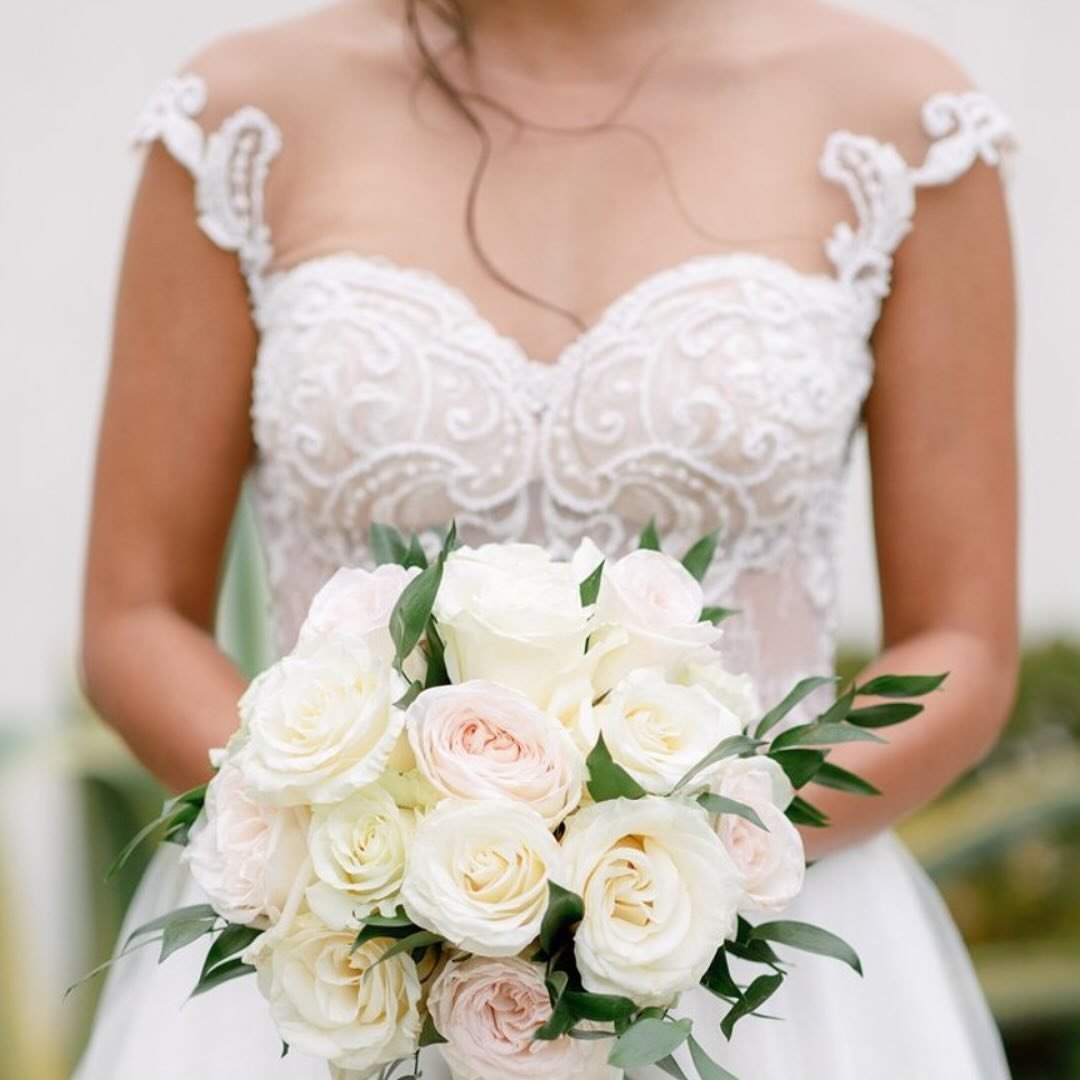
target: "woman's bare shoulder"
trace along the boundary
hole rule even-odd
[[[391,78],[400,77],[405,69],[401,19],[386,0],[351,0],[326,5],[293,17],[223,35],[208,42],[178,67],[178,72],[200,76],[208,90],[204,121],[211,126],[246,104],[262,107],[276,116],[295,114],[305,102],[317,101],[340,80],[347,79],[351,91],[360,94]]]
[[[917,157],[925,148],[925,134],[921,125],[921,108],[930,97],[941,92],[960,93],[977,88],[973,77],[956,57],[924,36],[886,21],[824,3],[807,4],[807,31],[815,46],[804,55],[809,75],[828,98],[828,106],[845,127],[894,143],[905,156]]]

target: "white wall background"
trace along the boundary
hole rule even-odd
[[[125,148],[128,128],[153,85],[203,43],[226,29],[279,17],[310,5],[311,0],[193,0],[180,4],[151,4],[141,0],[35,0],[16,4],[9,0],[0,12],[0,383],[0,719],[40,725],[68,699],[71,684],[93,445],[104,381],[115,274],[137,161]],[[1012,188],[1022,294],[1021,392],[1024,496],[1023,611],[1028,636],[1080,630],[1080,577],[1075,570],[1080,459],[1080,365],[1076,294],[1080,284],[1080,71],[1080,5],[1073,0],[844,0],[859,8],[919,30],[944,45],[1011,114],[1024,142]],[[855,474],[843,605],[845,638],[873,642],[878,625],[863,462]],[[23,838],[23,857],[41,888],[41,918],[49,918],[48,898],[63,894],[63,869]],[[51,962],[60,974],[79,969],[59,941]],[[47,799],[41,804],[45,829],[49,807],[59,821],[63,807]]]

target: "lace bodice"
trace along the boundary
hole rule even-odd
[[[765,695],[777,696],[797,677],[831,668],[837,585],[836,546],[848,452],[874,368],[868,341],[890,287],[892,255],[912,225],[918,188],[952,182],[979,159],[994,166],[1014,143],[1009,122],[982,92],[940,93],[926,101],[921,117],[931,145],[923,163],[910,166],[892,144],[841,129],[828,136],[819,163],[822,179],[843,186],[853,202],[855,221],[838,223],[824,246],[834,273],[809,274],[768,256],[740,252],[696,257],[646,278],[613,303],[550,364],[536,361],[484,319],[465,296],[430,273],[350,250],[272,272],[273,241],[263,215],[263,185],[283,140],[271,117],[245,106],[207,135],[196,120],[207,99],[203,80],[190,74],[168,80],[149,103],[135,130],[138,142],[160,139],[194,176],[199,225],[215,243],[238,254],[260,337],[251,412],[257,450],[252,487],[268,568],[279,645],[290,648],[311,595],[338,565],[367,562],[366,535],[373,520],[418,530],[455,518],[468,542],[517,538],[543,543],[565,555],[587,534],[611,552],[629,548],[651,517],[676,553],[710,529],[720,528],[719,552],[705,583],[710,602],[742,609],[727,631],[732,663],[758,675]]]

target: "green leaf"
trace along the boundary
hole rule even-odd
[[[192,821],[197,817],[205,799],[207,784],[202,784],[165,802],[161,814],[141,829],[121,851],[105,873],[106,880],[111,879],[127,862],[138,847],[163,824],[168,832],[178,814],[184,822]]]
[[[395,668],[400,671],[404,662],[419,642],[432,612],[436,596],[441,582],[445,557],[441,555],[435,562],[410,581],[403,591],[392,611],[389,626],[392,640],[395,646]]]
[[[756,925],[751,932],[755,939],[784,945],[804,951],[837,959],[845,963],[860,975],[863,974],[860,960],[854,949],[839,937],[819,927],[801,922],[786,920],[780,920]]]
[[[688,1019],[672,1020],[647,1017],[635,1022],[617,1039],[607,1062],[617,1068],[628,1069],[642,1067],[656,1063],[672,1054],[689,1036],[692,1022]]]
[[[661,542],[656,528],[655,519],[651,519],[642,531],[640,535],[638,545],[639,549],[661,551]]]
[[[769,830],[755,810],[750,806],[732,799],[711,793],[704,793],[699,796],[697,801],[710,813],[715,815],[732,814],[742,817],[767,833]]]
[[[183,947],[190,944],[213,931],[216,917],[211,920],[196,920],[171,923],[164,928],[158,963],[161,963],[173,953]]]
[[[369,941],[382,938],[402,939],[418,932],[420,928],[411,923],[403,926],[388,926],[368,925],[368,920],[364,920],[366,924],[361,927],[350,949],[350,955]]]
[[[569,1032],[572,1028],[575,1021],[565,1001],[560,998],[553,1008],[552,1017],[534,1033],[534,1038],[547,1041],[558,1039]]]
[[[829,823],[828,816],[799,796],[796,796],[789,805],[784,813],[793,824],[814,827],[826,827]]]
[[[925,707],[920,704],[907,702],[896,702],[896,703],[872,705],[852,710],[848,717],[849,723],[868,728],[880,728],[904,722],[922,713]]]
[[[787,749],[789,750],[771,751],[767,754],[781,766],[794,788],[798,789],[804,786],[819,773],[826,761],[826,752],[812,749]]]
[[[754,735],[758,738],[762,738],[786,716],[791,712],[793,708],[818,688],[831,684],[835,685],[838,681],[836,677],[815,676],[800,681],[777,706],[767,712],[758,725]]]
[[[217,965],[247,948],[263,932],[258,929],[247,925],[229,924],[218,936],[208,950],[199,979],[204,977]]]
[[[732,616],[740,613],[740,609],[720,607],[721,606],[707,606],[703,608],[698,621],[705,622],[709,622],[715,625],[719,625],[728,618]]]
[[[870,796],[880,795],[881,791],[867,781],[857,775],[830,763],[825,763],[812,779],[821,786],[848,793]]]
[[[403,710],[408,708],[424,690],[424,684],[418,680],[413,680],[409,683],[405,692],[393,703],[394,707]]]
[[[683,556],[682,564],[699,583],[704,579],[713,559],[719,536],[719,530],[713,530],[695,543]]]
[[[608,1022],[632,1016],[638,1007],[631,999],[621,996],[568,990],[562,995],[570,1011],[576,1019],[603,1022]]]
[[[207,922],[212,923],[219,918],[217,914],[209,904],[199,904],[186,906],[167,913],[141,925],[131,932],[124,946],[125,950],[137,938],[158,930],[165,931],[168,927],[178,924],[194,922]]]
[[[636,799],[644,797],[647,793],[643,787],[611,757],[602,735],[600,735],[586,762],[589,775],[587,786],[589,793],[596,803],[621,797]]]
[[[446,1043],[448,1040],[438,1031],[430,1014],[427,1014],[423,1024],[419,1040],[419,1046],[422,1047]]]
[[[547,976],[545,980],[545,984],[548,990],[550,1002],[554,1009],[567,989],[569,978],[567,972],[560,970],[552,970]]]
[[[815,719],[818,724],[834,724],[844,722],[851,710],[855,696],[855,688],[851,688],[838,696],[830,706]]]
[[[653,1063],[656,1067],[677,1080],[688,1080],[686,1074],[673,1056],[669,1055]]]
[[[605,563],[601,561],[597,566],[579,586],[580,599],[583,607],[588,607],[596,602],[599,592]]]
[[[948,673],[937,675],[927,676],[911,675],[907,676],[885,675],[876,677],[856,689],[859,696],[873,696],[891,698],[905,698],[923,696],[936,690],[944,683]]]
[[[443,940],[439,934],[426,930],[422,930],[398,939],[383,952],[373,966],[377,966],[395,955],[436,944]]]
[[[394,527],[377,523],[372,523],[369,529],[368,538],[369,548],[377,565],[390,564],[404,565],[408,555],[408,547],[399,531]]]
[[[729,757],[742,756],[755,751],[761,743],[745,735],[737,735],[724,739],[681,777],[672,790],[672,794],[678,792],[702,771],[724,758]]]
[[[539,935],[541,947],[549,956],[554,953],[560,938],[575,923],[579,922],[584,916],[584,901],[577,894],[549,880],[548,884],[549,894],[548,905],[543,918]]]
[[[245,963],[238,957],[234,957],[217,966],[204,976],[200,978],[190,997],[198,996],[205,992],[233,979],[255,973],[255,967]]]
[[[742,997],[742,991],[731,976],[724,947],[720,947],[716,952],[710,966],[700,980],[701,985],[715,995],[724,999],[737,1000]]]
[[[424,689],[447,685],[450,681],[445,661],[445,645],[438,631],[434,618],[429,618],[426,630],[426,638],[428,645],[428,655]]]
[[[363,919],[365,925],[381,927],[405,927],[414,925],[402,906],[398,906],[393,915],[387,916],[374,912]]]
[[[724,1069],[713,1060],[691,1034],[688,1039],[689,1051],[700,1080],[738,1080],[733,1074]]]
[[[412,532],[410,539],[409,546],[402,563],[406,568],[416,567],[422,570],[427,568],[429,563],[418,533]]]
[[[755,1012],[782,984],[784,976],[779,974],[758,976],[747,988],[743,995],[722,1020],[721,1029],[726,1038],[730,1039],[735,1025],[741,1019]]]
[[[811,746],[832,745],[850,742],[867,742],[884,743],[885,741],[871,732],[856,726],[844,723],[838,724],[814,722],[792,728],[782,733],[773,740],[772,749],[777,750],[795,746]]]

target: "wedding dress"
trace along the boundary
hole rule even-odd
[[[338,565],[368,563],[365,536],[372,520],[419,529],[454,518],[468,542],[528,539],[565,555],[587,534],[611,552],[629,548],[651,516],[674,552],[719,525],[719,553],[705,583],[708,601],[742,610],[728,622],[724,646],[731,665],[757,677],[764,701],[777,700],[799,677],[832,670],[837,586],[837,533],[851,439],[874,372],[869,337],[889,292],[892,254],[912,226],[918,189],[952,182],[979,160],[997,167],[1015,142],[1008,120],[981,92],[938,93],[921,110],[929,149],[922,163],[909,164],[891,143],[839,129],[827,138],[819,164],[822,181],[842,185],[854,205],[854,222],[839,222],[825,244],[834,272],[813,274],[756,253],[697,256],[646,278],[613,303],[551,363],[540,363],[492,326],[463,294],[428,272],[349,250],[275,270],[273,238],[263,214],[263,185],[283,140],[272,119],[257,107],[243,107],[209,134],[197,122],[208,92],[201,77],[186,75],[165,82],[136,127],[139,141],[161,140],[195,178],[199,225],[214,242],[239,256],[260,337],[251,411],[257,454],[251,476],[280,646],[289,649],[311,596]],[[790,915],[837,931],[862,954],[864,980],[836,962],[803,955],[767,1012],[784,1019],[746,1018],[729,1045],[718,1032],[724,1004],[703,991],[685,995],[678,1013],[695,1017],[695,1036],[741,1080],[997,1080],[1008,1075],[997,1033],[955,928],[937,892],[891,832],[886,832],[815,864]],[[205,950],[194,946],[158,965],[152,948],[125,958],[112,968],[78,1080],[324,1080],[326,1065],[281,1046],[253,979],[241,979],[186,1003]],[[172,908],[203,900],[169,844],[156,854],[132,906],[124,932]],[[446,1066],[425,1051],[424,1080],[446,1079]]]

